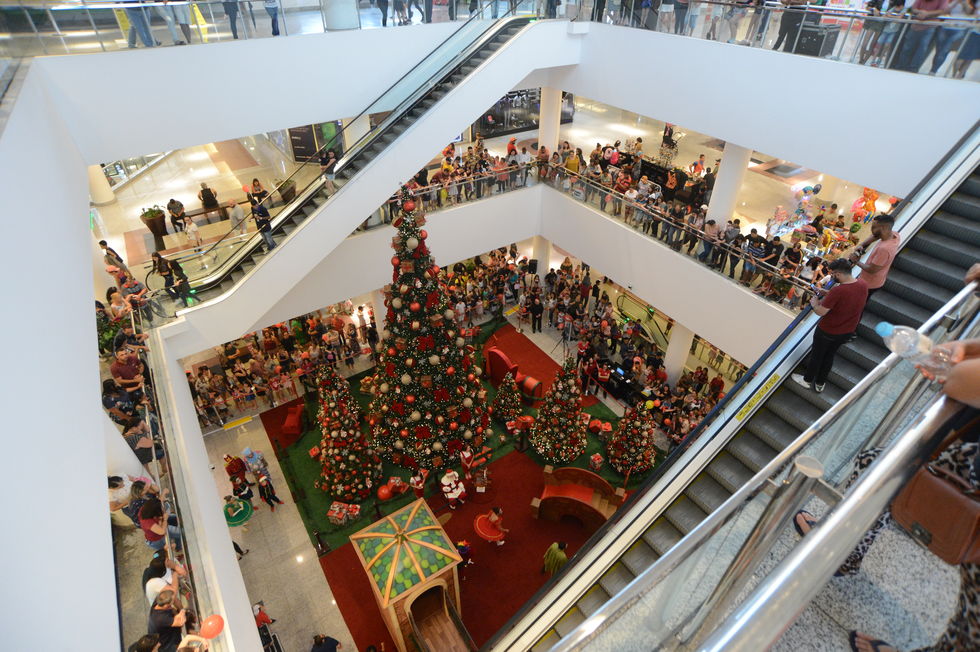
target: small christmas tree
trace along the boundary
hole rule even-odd
[[[382,472],[381,458],[368,443],[360,429],[360,413],[356,402],[351,395],[349,383],[335,369],[324,366],[318,371],[317,380],[319,406],[318,419],[322,433],[319,457],[321,464],[322,479],[318,486],[337,500],[347,503],[359,502],[369,497]]]
[[[505,424],[510,421],[521,415],[522,410],[521,405],[521,400],[518,387],[513,374],[508,372],[502,380],[498,388],[498,392],[492,406],[494,415],[498,421]]]
[[[557,375],[551,388],[544,398],[536,420],[530,431],[530,442],[537,452],[548,461],[554,463],[569,463],[583,453],[587,444],[586,433],[586,426],[581,417],[581,388],[574,359],[569,356]]]
[[[644,472],[652,468],[655,461],[654,437],[656,430],[656,423],[651,412],[642,405],[628,410],[607,442],[607,454],[610,465],[620,473],[624,475]]]
[[[400,195],[400,212],[391,224],[399,230],[391,243],[395,253],[392,259],[393,283],[385,288],[387,313],[386,328],[390,334],[378,349],[378,365],[372,385],[373,398],[368,415],[374,444],[394,463],[411,468],[440,469],[451,466],[465,442],[472,440],[478,444],[489,432],[489,412],[484,404],[486,393],[480,382],[482,371],[473,362],[472,351],[456,328],[446,289],[440,278],[440,269],[435,263],[426,243],[425,217],[417,212],[414,201]]]

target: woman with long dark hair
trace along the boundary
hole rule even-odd
[[[163,277],[166,291],[175,302],[180,299],[186,308],[189,304],[189,281],[180,264],[175,261],[166,259],[158,252],[153,252],[151,259],[153,272]]]

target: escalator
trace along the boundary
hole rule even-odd
[[[870,299],[855,338],[839,351],[825,391],[818,394],[791,381],[782,383],[762,404],[704,468],[634,542],[563,615],[532,650],[548,650],[675,545],[795,439],[886,357],[888,352],[873,329],[880,320],[918,328],[962,288],[966,269],[980,260],[980,175],[976,168],[903,245],[883,288]]]
[[[500,19],[488,20],[480,19],[481,12],[475,12],[471,18],[352,121],[386,110],[391,110],[381,123],[342,152],[334,169],[335,179],[329,184],[319,175],[272,219],[273,238],[278,244],[318,210],[322,205],[390,145],[410,126],[436,104],[453,88],[530,23],[534,16],[506,16]],[[261,237],[255,234],[212,270],[197,278],[191,275],[191,283],[198,301],[203,302],[227,292],[267,254]],[[223,246],[227,249],[236,225],[232,225],[227,236],[198,256],[216,259]],[[290,178],[294,178],[301,169],[308,177],[311,169],[318,168],[318,154],[310,158]],[[343,131],[319,151],[340,150],[335,143],[343,137]]]

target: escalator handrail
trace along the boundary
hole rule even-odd
[[[809,444],[889,372],[903,360],[895,354],[891,353],[837,402],[723,503],[714,510],[682,539],[622,590],[610,599],[593,617],[607,619],[630,604],[653,587],[697,551],[708,538],[720,530],[738,513],[741,507],[766,490],[769,480],[788,464]],[[954,313],[977,292],[978,282],[972,282],[963,288],[916,330],[926,335],[949,315]],[[581,627],[563,639],[558,649],[570,649],[596,629]]]
[[[738,396],[740,391],[757,373],[762,366],[770,362],[770,358],[806,318],[812,314],[812,308],[808,307],[800,312],[741,378],[709,412],[698,426],[690,432],[651,474],[626,500],[606,522],[581,546],[580,551],[589,550],[595,542],[599,541],[630,512],[632,507],[646,495],[684,453],[714,421]],[[566,575],[581,564],[584,557],[576,553],[565,565],[560,574],[556,574],[547,582],[523,605],[521,609],[504,624],[483,648],[490,649],[519,622],[524,618],[527,613],[542,600],[557,582],[559,577]],[[736,411],[732,410],[727,419],[720,425],[719,430],[735,415]],[[807,335],[817,321],[813,320],[803,337]]]
[[[444,78],[458,67],[460,63],[515,20],[531,20],[532,16],[507,16],[512,10],[508,9],[502,18],[493,20],[473,41],[441,67],[390,113],[381,124],[360,138],[352,145],[341,152],[332,174],[338,174],[379,138],[383,137],[391,126],[405,115],[418,100],[419,96],[431,88],[430,81],[440,76]],[[320,155],[331,149],[336,149],[336,142],[342,142],[343,133],[358,119],[363,117],[416,68],[407,72],[373,101],[334,136],[331,140],[303,162],[289,177],[271,191],[262,201],[271,200],[273,194],[308,165],[319,160]],[[239,264],[246,254],[241,253],[261,246],[262,239],[256,231],[238,251],[227,259],[212,273],[207,276],[196,280],[196,287],[209,286],[218,283]],[[273,218],[271,228],[274,232],[297,210],[305,206],[308,200],[324,183],[323,175],[318,175],[306,187],[296,193],[296,197]],[[439,49],[491,6],[495,0],[489,0],[485,5],[421,60],[424,61],[435,54]],[[228,232],[201,254],[206,255],[237,230],[237,226],[252,216],[246,215],[241,220],[230,228]]]

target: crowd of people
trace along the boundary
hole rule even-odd
[[[361,306],[356,309],[347,302],[331,313],[311,313],[261,330],[215,348],[218,366],[200,365],[196,371],[185,372],[202,427],[219,427],[241,414],[275,407],[315,389],[314,370],[321,364],[336,368],[340,365],[352,370],[359,355],[373,356],[375,347],[380,340],[372,309]]]

